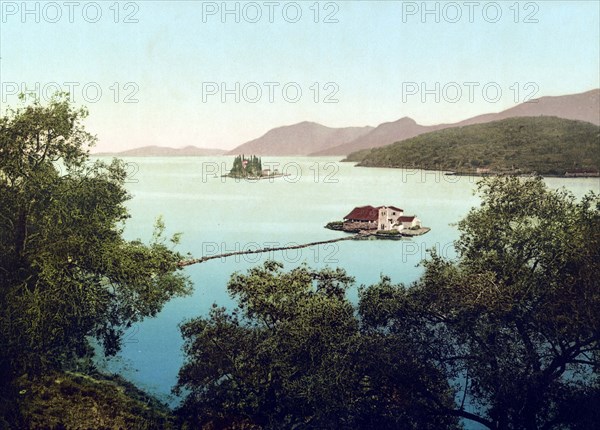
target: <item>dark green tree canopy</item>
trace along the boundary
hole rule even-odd
[[[352,281],[342,270],[315,271],[302,267],[284,273],[280,264],[269,262],[242,275],[234,274],[227,288],[239,305],[231,312],[215,306],[208,317],[191,320],[182,325],[187,360],[181,370],[177,390],[188,395],[178,413],[186,426],[235,428],[331,428],[424,429],[457,428],[459,419],[466,419],[496,430],[588,429],[597,427],[600,390],[598,382],[600,285],[600,209],[598,196],[590,194],[579,201],[563,190],[550,190],[540,178],[501,177],[481,181],[482,206],[471,211],[459,225],[461,235],[456,244],[459,255],[453,262],[434,254],[424,263],[424,276],[412,286],[395,285],[385,276],[378,284],[360,288],[358,310],[344,296]]]
[[[435,254],[425,264],[425,273],[421,280],[409,288],[383,283],[362,292],[360,310],[364,321],[371,329],[410,344],[422,362],[427,363],[445,373],[448,379],[457,381],[457,396],[465,400],[451,409],[443,407],[439,411],[477,421],[492,429],[590,428],[599,420],[597,409],[590,406],[599,400],[598,373],[600,346],[600,203],[596,194],[590,194],[579,202],[565,190],[549,190],[541,178],[504,177],[484,180],[479,186],[484,199],[481,208],[473,209],[459,225],[461,236],[456,245],[459,252],[458,262],[447,261]],[[434,393],[423,393],[432,398]]]
[[[262,162],[260,158],[254,155],[247,158],[243,155],[239,155],[234,158],[232,169],[229,171],[229,176],[239,178],[246,178],[250,177],[252,178],[261,177],[263,172],[262,167]]]
[[[178,270],[177,263],[181,258],[164,236],[164,225],[159,221],[151,245],[122,239],[124,221],[129,217],[124,203],[130,198],[124,187],[126,175],[123,162],[115,160],[110,164],[89,161],[88,149],[96,139],[84,130],[82,121],[86,116],[86,110],[72,108],[66,94],[56,96],[46,107],[37,102],[9,111],[0,121],[0,364],[5,376],[21,372],[39,372],[49,367],[58,367],[87,351],[89,337],[98,339],[110,355],[118,350],[123,331],[144,317],[155,315],[169,298],[189,292],[189,282]]]
[[[306,429],[361,429],[366,428],[389,429],[422,429],[457,428],[455,419],[432,415],[428,401],[414,396],[410,384],[415,380],[428,386],[442,398],[448,387],[447,381],[439,378],[439,372],[433,372],[404,355],[402,346],[388,344],[378,336],[365,336],[361,331],[354,307],[346,297],[346,291],[353,281],[343,270],[326,269],[315,271],[303,266],[284,273],[280,263],[266,262],[263,266],[252,269],[245,275],[233,274],[228,286],[229,293],[237,300],[238,306],[230,312],[215,305],[208,317],[194,319],[182,325],[187,360],[180,372],[176,392],[188,394],[178,414],[189,428],[225,428]]]

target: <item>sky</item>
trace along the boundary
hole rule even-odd
[[[18,92],[32,92],[45,102],[56,89],[70,92],[74,104],[88,107],[87,129],[98,136],[97,151],[116,151],[148,145],[182,147],[187,145],[231,149],[276,127],[310,120],[331,127],[375,125],[408,116],[422,124],[453,123],[483,113],[500,111],[535,97],[579,93],[600,87],[600,1],[458,1],[454,2],[372,1],[259,1],[255,2],[157,1],[67,1],[45,2],[0,1],[0,111],[19,105]]]

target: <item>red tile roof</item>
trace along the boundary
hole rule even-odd
[[[405,210],[396,207],[394,206],[388,206],[388,208],[389,208],[396,211],[402,212]]]
[[[378,213],[379,207],[377,208],[370,206],[364,206],[362,207],[357,207],[352,210],[349,214],[344,217],[344,219],[349,220],[372,221],[378,221]]]
[[[400,216],[398,219],[399,221],[404,222],[411,222],[417,217],[413,215],[414,216]]]

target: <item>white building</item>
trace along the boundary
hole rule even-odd
[[[421,221],[415,216],[404,216],[404,210],[394,206],[380,206],[378,207],[366,206],[354,208],[348,215],[344,216],[344,229],[347,230],[396,230],[400,231],[406,228],[421,227]]]
[[[398,220],[404,213],[403,209],[398,208],[394,206],[381,206],[377,208],[379,210],[378,223],[378,230],[391,230],[396,229],[401,230],[401,228],[397,228],[402,224],[398,224]]]
[[[421,226],[421,222],[417,217],[413,215],[414,216],[403,216],[399,217],[398,222],[404,227],[402,228],[408,229],[417,227],[420,228]]]

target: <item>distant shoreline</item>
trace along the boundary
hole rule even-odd
[[[564,178],[568,179],[585,178],[600,178],[600,172],[591,172],[588,174],[574,174],[570,175],[566,174],[558,175],[560,174],[547,174],[534,172],[514,173],[504,172],[506,173],[498,172],[481,173],[473,172],[456,172],[445,169],[430,169],[419,167],[389,166],[368,166],[360,165],[359,162],[347,160],[342,160],[339,162],[349,162],[358,163],[353,167],[388,169],[419,170],[429,172],[443,173],[446,176],[484,177],[511,176],[528,177],[534,175],[538,175],[542,177]]]
[[[457,172],[446,172],[444,176],[464,176],[481,177],[485,177],[492,176],[490,177],[503,176],[514,176],[525,177],[530,176],[535,174],[534,172],[530,173],[511,174],[509,173],[479,173]],[[590,174],[575,174],[571,175],[565,174],[561,175],[551,174],[539,174],[543,177],[564,178],[600,178],[600,174],[591,172]]]

